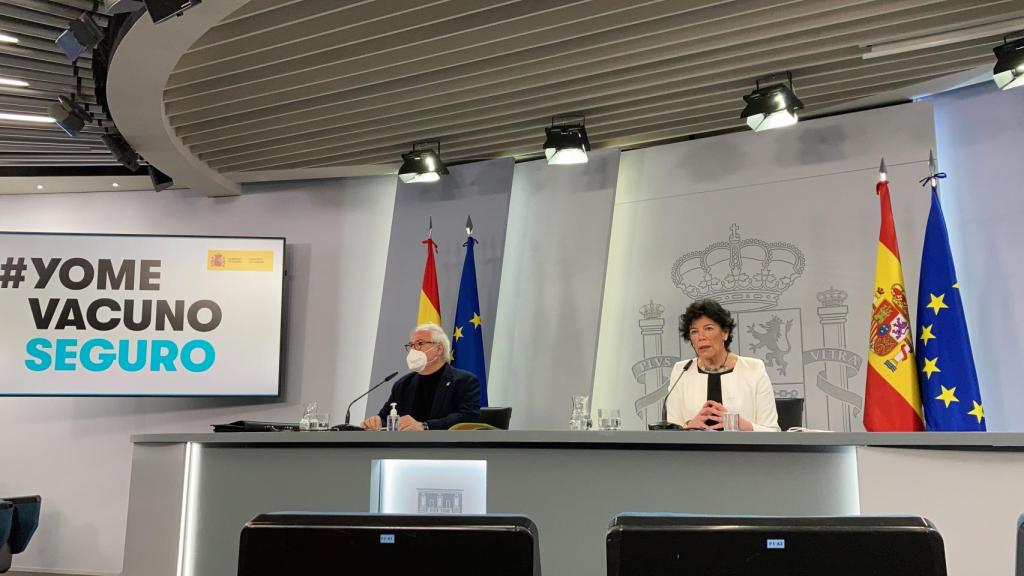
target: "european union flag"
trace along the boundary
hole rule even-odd
[[[453,333],[453,366],[473,373],[478,377],[480,384],[480,396],[481,406],[488,406],[483,338],[474,254],[474,244],[478,242],[470,235],[464,245],[467,248],[459,290]]]
[[[927,431],[985,431],[986,427],[981,396],[953,260],[950,250],[946,225],[933,178],[931,206],[925,234],[921,266],[917,313],[918,327],[918,343],[917,358],[922,401]]]

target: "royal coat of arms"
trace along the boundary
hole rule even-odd
[[[901,284],[893,284],[888,292],[882,287],[876,287],[871,323],[870,344],[872,352],[881,357],[887,357],[895,351],[895,355],[886,359],[884,365],[895,373],[898,363],[906,359],[913,351],[910,333],[908,306],[905,291]]]

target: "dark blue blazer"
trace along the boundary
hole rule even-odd
[[[445,430],[460,422],[480,422],[480,386],[478,378],[470,372],[455,368],[446,363],[441,370],[443,374],[433,402],[430,418],[425,422],[430,430]],[[387,401],[379,413],[382,423],[386,423],[391,403],[397,403],[396,409],[400,416],[409,414],[415,401],[416,391],[420,378],[418,373],[413,372],[402,377],[394,385]]]

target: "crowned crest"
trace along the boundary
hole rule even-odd
[[[832,307],[843,306],[848,296],[846,291],[830,287],[829,289],[821,292],[818,292],[816,296],[821,306],[826,307]]]
[[[672,268],[673,283],[688,296],[693,299],[712,297],[732,311],[753,311],[770,309],[776,306],[782,293],[790,288],[805,270],[805,259],[801,250],[792,244],[781,242],[768,242],[754,238],[742,239],[739,233],[739,226],[733,222],[728,242],[715,242],[703,250],[687,253],[675,261]]]
[[[652,299],[649,304],[646,304],[640,307],[639,312],[643,320],[652,320],[662,318],[665,310],[664,306],[660,304],[656,304]]]

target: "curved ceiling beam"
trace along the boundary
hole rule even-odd
[[[107,81],[107,94],[110,110],[118,130],[140,155],[174,179],[175,183],[209,196],[227,196],[241,194],[241,186],[211,168],[191,153],[182,143],[170,125],[164,112],[163,93],[168,79],[182,55],[207,31],[249,0],[218,0],[199,4],[178,17],[157,25],[146,15],[138,19],[119,44],[110,63]]]

